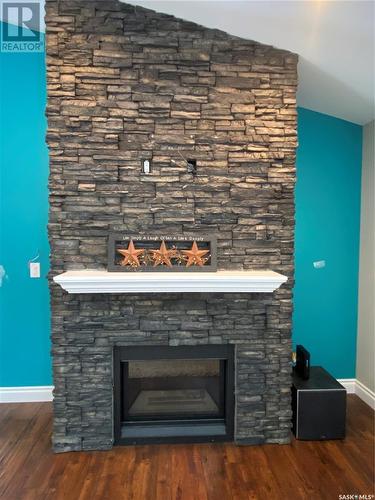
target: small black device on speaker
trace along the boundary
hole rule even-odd
[[[296,364],[294,369],[296,374],[303,380],[308,380],[310,375],[310,353],[301,345],[296,345]]]

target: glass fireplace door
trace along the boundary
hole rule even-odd
[[[230,439],[233,435],[234,395],[234,363],[233,345],[205,345],[203,346],[187,346],[167,347],[163,346],[125,347],[117,347],[114,351],[114,428],[115,442],[119,444],[133,444],[149,442],[223,441]]]
[[[185,419],[224,418],[224,394],[225,362],[217,359],[213,360],[180,359],[178,360],[157,360],[129,361],[123,365],[123,414],[125,420],[131,421],[172,419],[176,420]]]

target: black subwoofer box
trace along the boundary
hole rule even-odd
[[[342,439],[345,437],[346,417],[346,389],[322,367],[316,366],[310,368],[310,376],[308,380],[304,380],[295,373],[293,374],[292,397],[292,408],[293,412],[292,429],[296,438],[302,440],[317,440]]]

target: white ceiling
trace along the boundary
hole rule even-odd
[[[298,105],[360,124],[366,124],[374,118],[374,1],[306,0],[287,1],[283,0],[223,0],[219,1],[183,0],[127,0],[128,3],[145,7],[198,23],[207,27],[220,29],[234,35],[293,51],[299,54],[299,80]]]

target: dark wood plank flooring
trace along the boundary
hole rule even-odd
[[[50,403],[0,404],[0,498],[12,500],[29,499],[53,499],[82,500],[105,499],[170,500],[321,499],[338,499],[340,494],[374,495],[374,412],[355,396],[348,396],[347,438],[343,441],[305,442],[293,440],[291,445],[272,445],[249,447],[237,447],[231,444],[160,445],[132,447],[117,447],[109,452],[96,452],[52,454],[50,440],[52,416],[52,408]]]

